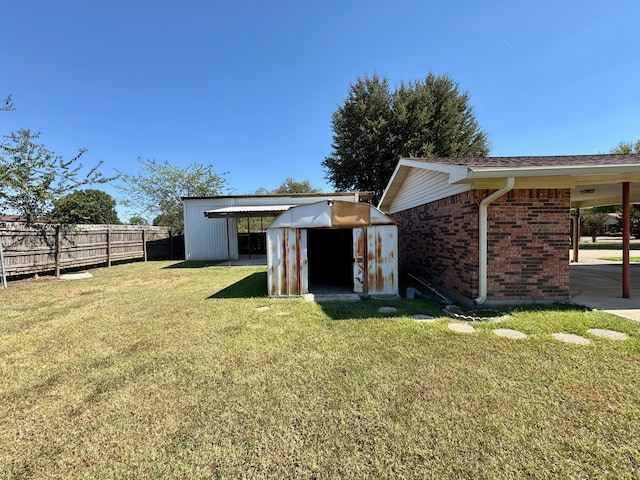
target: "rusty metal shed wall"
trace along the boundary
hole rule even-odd
[[[368,294],[373,295],[398,295],[398,269],[397,246],[397,225],[379,225],[367,228],[368,256],[367,268],[368,272]]]
[[[280,215],[267,229],[268,294],[273,297],[302,295],[308,293],[308,275],[307,230],[314,228],[353,228],[353,258],[354,292],[372,295],[398,295],[397,227],[393,221],[369,204],[359,204],[354,209],[340,204],[336,215],[333,208],[337,202],[320,202],[315,204],[298,206]],[[368,217],[368,225],[362,225],[362,219]],[[363,208],[368,209],[368,213],[364,213]]]
[[[306,230],[291,228],[281,228],[267,230],[267,261],[268,269],[267,273],[268,293],[270,297],[298,296],[308,292],[308,278],[306,246]]]
[[[354,292],[372,295],[398,295],[397,225],[379,225],[354,229]]]

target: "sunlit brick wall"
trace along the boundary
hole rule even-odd
[[[535,189],[531,190],[513,190],[490,205],[488,213],[488,269],[487,288],[489,301],[514,301],[563,300],[569,297],[569,265],[568,260],[570,217],[570,191],[566,189]],[[494,191],[477,190],[463,193],[391,215],[399,227],[399,263],[401,273],[412,273],[418,275],[455,296],[472,300],[478,295],[478,213],[480,201]]]

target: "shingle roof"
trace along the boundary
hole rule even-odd
[[[473,167],[515,167],[578,166],[582,165],[586,166],[601,165],[623,165],[640,164],[640,154],[603,154],[599,155],[578,155],[556,156],[528,156],[506,157],[475,157],[471,158],[467,157],[457,158],[412,158],[411,160],[423,161],[427,163]]]

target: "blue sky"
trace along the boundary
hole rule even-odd
[[[478,122],[489,134],[492,156],[606,153],[619,142],[640,139],[640,36],[637,31],[640,3],[636,0],[471,1],[355,0],[292,1],[116,0],[25,0],[3,3],[0,36],[0,96],[12,94],[17,111],[0,114],[0,135],[25,127],[41,133],[42,144],[68,159],[81,147],[89,149],[83,160],[88,167],[103,159],[103,174],[114,175],[114,169],[136,173],[138,156],[185,166],[194,162],[214,165],[215,172],[227,172],[228,193],[251,193],[260,187],[275,189],[288,176],[331,192],[321,162],[331,152],[331,114],[345,99],[350,85],[359,76],[377,74],[388,78],[392,85],[423,78],[430,72],[449,75],[469,94]],[[118,197],[113,187],[99,187]]]

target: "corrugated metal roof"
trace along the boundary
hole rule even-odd
[[[297,205],[254,205],[252,206],[231,206],[205,211],[204,215],[209,218],[243,217],[256,217],[275,216]]]
[[[181,200],[214,199],[253,199],[260,200],[272,198],[284,198],[289,197],[294,199],[301,198],[313,198],[336,197],[357,197],[359,201],[363,201],[370,200],[373,196],[373,192],[364,191],[366,192],[341,192],[319,193],[297,193],[275,194],[255,194],[233,195],[222,195],[200,196],[185,196],[181,197]]]

